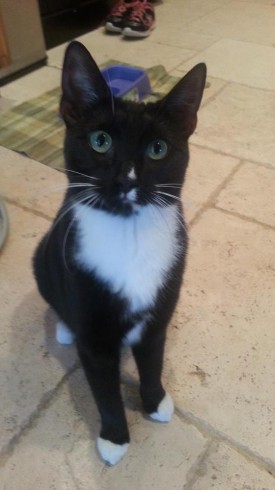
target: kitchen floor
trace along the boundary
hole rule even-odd
[[[163,379],[175,402],[175,414],[171,424],[157,424],[149,421],[141,414],[136,371],[131,357],[126,353],[122,367],[122,388],[131,434],[131,445],[124,459],[115,467],[109,468],[98,458],[95,443],[99,428],[99,418],[73,346],[59,346],[55,340],[55,316],[39,296],[31,272],[31,257],[38,240],[48,228],[62,198],[62,193],[52,192],[54,185],[65,183],[63,174],[0,146],[0,191],[7,205],[10,221],[9,237],[0,256],[1,318],[0,343],[0,486],[1,490],[98,490],[173,490],[275,490],[275,138],[275,3],[270,0],[165,0],[156,6],[157,26],[148,39],[133,41],[107,35],[100,29],[79,38],[92,53],[98,63],[113,59],[146,67],[161,64],[173,75],[181,76],[200,60],[208,65],[208,79],[197,129],[190,142],[191,158],[183,198],[190,236],[188,263],[182,295],[169,329]],[[63,45],[48,51],[48,66],[1,88],[0,109],[4,110],[59,85],[64,49]]]

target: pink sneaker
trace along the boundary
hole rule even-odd
[[[106,20],[105,27],[106,31],[111,32],[115,32],[120,33],[122,32],[125,25],[126,18],[130,13],[133,8],[133,6],[134,2],[127,2],[124,0],[119,0],[119,1],[114,7],[109,15]]]
[[[155,13],[154,8],[152,4],[146,0],[138,0],[132,3],[132,7],[126,16],[125,21],[125,25],[122,32],[124,37],[148,37],[155,26]]]

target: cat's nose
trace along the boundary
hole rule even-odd
[[[126,162],[120,170],[116,178],[116,182],[119,192],[127,193],[128,192],[137,187],[137,180],[133,165],[131,162]]]

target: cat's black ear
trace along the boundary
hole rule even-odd
[[[206,80],[207,69],[205,63],[200,63],[191,69],[175,86],[164,98],[161,103],[161,108],[169,113],[170,117],[176,120],[183,129],[185,135],[188,137],[194,132],[197,122],[197,114],[201,101]]]
[[[83,44],[77,41],[73,41],[68,46],[65,53],[62,74],[62,95],[60,105],[60,116],[67,122],[74,122],[84,109],[93,105],[102,100],[110,98],[110,91],[98,67],[90,54]]]

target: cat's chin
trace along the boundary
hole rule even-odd
[[[138,214],[141,208],[141,205],[139,204],[128,201],[125,200],[114,204],[111,204],[107,203],[99,208],[113,215],[125,217],[130,217]]]

